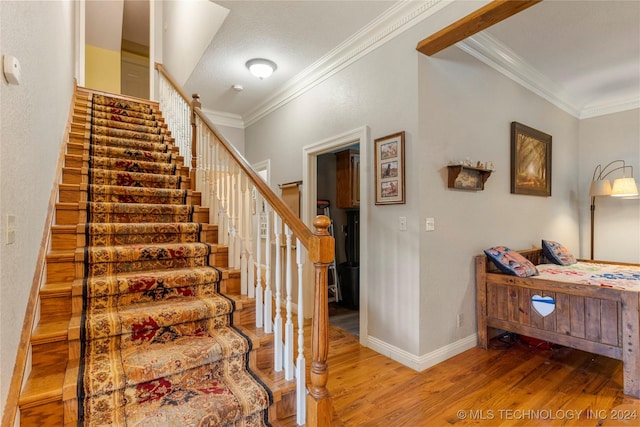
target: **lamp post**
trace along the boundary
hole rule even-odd
[[[594,170],[589,192],[591,198],[590,215],[590,259],[594,260],[594,234],[595,212],[595,198],[598,196],[629,197],[638,195],[638,189],[633,176],[633,167],[625,164],[624,160],[614,160],[606,165],[604,169],[599,163]],[[621,169],[624,177],[615,179],[612,186],[606,177],[612,173]],[[631,172],[631,177],[626,177],[625,172],[628,168]]]

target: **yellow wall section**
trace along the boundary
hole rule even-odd
[[[87,44],[85,47],[85,83],[86,87],[93,89],[115,93],[120,93],[121,87],[121,52],[108,50]]]

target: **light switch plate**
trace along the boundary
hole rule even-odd
[[[15,243],[15,215],[7,215],[6,220],[6,244],[9,245]]]
[[[6,79],[8,83],[16,85],[20,85],[21,73],[21,67],[19,62],[17,58],[13,56],[9,55],[4,55],[3,60],[3,72]]]
[[[428,231],[434,231],[435,229],[435,219],[433,218],[426,218],[425,225],[425,230]]]
[[[406,231],[407,229],[407,218],[403,216],[399,217],[399,230],[402,231]]]

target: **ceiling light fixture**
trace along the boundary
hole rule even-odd
[[[267,59],[261,58],[255,58],[246,62],[246,66],[252,74],[260,79],[268,78],[277,68],[277,66],[274,62]]]

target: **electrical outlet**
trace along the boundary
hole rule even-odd
[[[406,231],[407,229],[407,218],[403,216],[399,217],[399,230],[402,231]]]
[[[457,316],[457,326],[458,328],[462,327],[463,323],[463,314],[461,313],[460,312]]]

